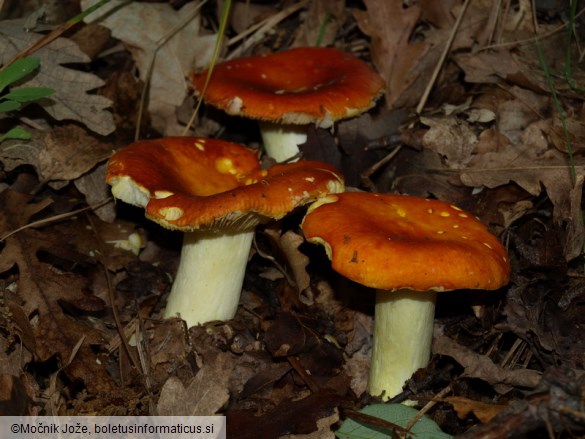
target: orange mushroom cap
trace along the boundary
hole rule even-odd
[[[266,121],[291,124],[303,124],[314,123],[327,129],[336,120],[356,115],[373,107],[376,99],[383,93],[384,81],[375,71],[364,62],[353,56],[335,49],[312,47],[302,47],[265,55],[248,57],[227,61],[215,66],[204,97],[206,102],[229,113]],[[192,74],[191,79],[197,94],[202,92],[207,76],[207,70],[197,74]]]
[[[439,291],[468,288],[473,289],[496,289],[509,282],[510,266],[506,251],[498,239],[488,231],[487,227],[472,215],[448,203],[415,197],[389,194],[345,193],[330,196],[313,204],[304,219],[302,226],[306,239],[324,245],[335,270],[346,277],[361,284],[383,290],[390,290],[406,288],[421,291],[432,290]]]
[[[322,196],[344,190],[342,177],[336,169],[326,163],[306,161],[274,166],[268,170],[261,170],[256,154],[244,146],[222,140],[186,137],[171,137],[161,139],[139,141],[117,151],[108,162],[106,181],[111,185],[115,196],[127,202],[144,207],[148,218],[169,229],[192,231],[202,228],[208,229],[221,228],[238,231],[272,219],[280,219],[296,207],[309,203]]]

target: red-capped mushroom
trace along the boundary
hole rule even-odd
[[[344,193],[323,198],[310,206],[302,224],[303,231],[309,241],[323,245],[335,271],[354,281],[377,290],[376,299],[372,359],[369,381],[369,390],[372,395],[381,395],[387,399],[400,393],[404,384],[416,370],[427,365],[430,357],[436,292],[458,289],[479,289],[494,290],[506,284],[509,278],[510,266],[506,251],[498,239],[474,216],[442,201],[390,194]]]
[[[331,193],[343,191],[343,179],[334,168],[324,163],[307,161],[275,166],[268,170],[261,170],[255,154],[243,146],[219,140],[198,138],[178,137],[140,141],[119,150],[109,160],[106,179],[111,186],[114,197],[143,208],[147,217],[164,227],[185,232],[180,264],[171,290],[164,317],[181,316],[189,326],[214,320],[226,320],[232,318],[236,312],[254,228],[258,224],[283,217],[293,209]]]
[[[336,120],[352,117],[368,110],[383,93],[384,81],[371,67],[354,56],[332,48],[302,47],[275,53],[226,61],[215,66],[204,97],[206,102],[231,114],[259,120],[264,144],[267,154],[280,162],[288,160],[300,153],[297,145],[306,142],[306,125],[313,123],[318,127],[330,128]],[[207,70],[190,76],[196,93],[202,93],[207,77]]]

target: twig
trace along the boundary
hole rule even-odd
[[[108,198],[96,204],[84,207],[77,210],[62,214],[59,214],[49,218],[47,218],[30,223],[13,230],[0,237],[0,242],[2,242],[11,236],[19,232],[28,228],[41,226],[47,224],[64,219],[89,210],[94,210],[106,204],[112,200],[112,198]]]
[[[113,282],[109,271],[103,258],[106,253],[104,248],[104,244],[90,215],[85,216],[93,232],[96,239],[96,243],[98,248],[97,256],[99,264],[103,271],[107,286],[108,294],[108,298],[110,302],[110,306],[118,334],[120,335],[122,344],[126,353],[130,359],[132,364],[136,369],[144,378],[144,386],[146,391],[149,395],[151,394],[150,381],[146,376],[145,371],[141,368],[141,364],[139,363],[130,347],[127,339],[124,333],[124,327],[121,322],[116,304]]]
[[[307,0],[303,0],[290,6],[255,25],[228,41],[228,46],[232,45],[255,31],[255,35],[262,35],[275,26],[290,15],[306,6],[310,2]],[[259,38],[253,37],[245,42],[231,53],[228,57],[229,60],[238,56],[255,42]]]
[[[557,33],[565,29],[570,23],[567,22],[550,31],[544,33],[535,37],[532,37],[521,40],[518,40],[485,46],[477,50],[477,52],[488,50],[498,49],[503,48],[508,48],[528,44],[535,44],[538,39],[545,39],[552,36]],[[574,18],[576,19],[585,13],[585,7],[576,14]]]
[[[85,17],[109,2],[111,0],[102,0],[82,12],[61,25],[48,34],[35,41],[15,55],[3,65],[0,71],[17,60],[25,57],[33,53],[52,42],[85,18]]]
[[[247,29],[229,40],[227,43],[228,48],[256,31],[261,34],[277,24],[289,15],[304,7],[308,2],[308,0],[304,0],[296,4],[292,5],[285,9],[251,26]]]
[[[320,387],[315,381],[312,377],[304,368],[300,362],[297,357],[292,356],[288,356],[287,359],[295,371],[300,375],[302,379],[308,386],[312,393],[317,393],[320,389]]]
[[[411,418],[405,427],[406,430],[410,430],[424,415],[446,395],[452,391],[451,383],[444,388],[438,393],[434,396],[433,400],[429,401],[423,408],[419,410],[417,414]]]
[[[200,107],[203,101],[203,98],[206,92],[215,65],[218,58],[221,47],[221,38],[225,35],[229,14],[231,7],[231,0],[226,0],[223,5],[222,14],[220,20],[220,26],[218,30],[217,37],[214,48],[203,89],[201,91],[197,103],[189,121],[183,131],[183,135],[186,135],[195,121]]]
[[[408,430],[394,423],[385,420],[378,417],[359,412],[352,409],[343,409],[344,415],[348,418],[350,418],[360,423],[361,424],[365,424],[376,427],[380,427],[394,433],[405,435],[409,434]],[[392,437],[395,438],[394,434]]]
[[[432,89],[433,88],[439,73],[446,59],[451,47],[453,41],[460,27],[462,20],[471,0],[465,0],[465,1],[454,25],[448,40],[438,62],[437,63],[421,99],[415,111],[418,115],[421,113],[424,107]]]
[[[140,134],[140,129],[146,101],[146,97],[153,71],[157,53],[163,46],[196,16],[201,8],[208,0],[203,0],[193,11],[171,29],[157,41],[155,47],[150,54],[149,58],[148,67],[140,99],[140,103],[137,118],[134,138],[138,141]]]
[[[373,182],[370,177],[382,167],[391,161],[401,149],[402,145],[398,145],[394,150],[389,153],[383,158],[371,166],[362,173],[360,175],[363,184],[369,188],[373,192],[379,192],[376,186]]]

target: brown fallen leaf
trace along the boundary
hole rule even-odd
[[[342,27],[344,23],[345,4],[345,0],[314,0],[309,3],[306,11],[303,22],[297,31],[296,37],[292,47],[313,46],[317,44],[319,37],[321,38],[320,45],[324,47],[331,45],[335,42],[337,33]]]
[[[511,44],[506,47],[492,47],[490,51],[461,52],[453,55],[453,59],[465,73],[465,81],[472,83],[481,84],[490,83],[511,84],[532,90],[537,90],[547,95],[550,94],[550,87],[545,76],[539,56],[535,52],[536,37],[534,32],[520,32],[516,29],[507,29],[502,38],[511,41],[521,41],[517,44]],[[554,71],[564,71],[565,67],[566,45],[566,32],[550,32],[557,26],[545,25],[540,22],[539,27],[540,38],[539,43],[543,61],[549,66],[554,66]],[[578,99],[582,99],[582,94],[567,81],[564,75],[551,74],[550,78],[557,92]],[[581,69],[573,69],[572,74],[572,81],[576,84],[583,84],[585,79],[585,72]],[[576,46],[572,44],[572,60],[579,56]],[[527,16],[533,16],[531,11]]]
[[[16,375],[0,374],[0,416],[30,416],[33,402],[27,392],[26,386],[23,383]]]
[[[477,136],[468,123],[453,117],[421,117],[421,122],[430,127],[422,140],[424,147],[435,151],[443,157],[448,167],[458,169],[462,167],[471,160],[473,149],[478,140]]]
[[[246,382],[239,396],[241,398],[245,398],[258,393],[263,392],[261,393],[267,392],[273,388],[275,383],[279,380],[292,369],[291,365],[288,363],[272,363],[265,366],[265,368],[254,375]]]
[[[522,339],[530,338],[532,349],[536,349],[540,357],[551,363],[560,357],[564,366],[577,369],[585,351],[585,341],[580,333],[581,322],[583,318],[583,308],[579,304],[582,299],[579,293],[582,289],[579,278],[565,286],[563,290],[566,295],[559,301],[558,306],[546,296],[538,294],[540,286],[533,278],[521,278],[516,281],[516,285],[508,291],[506,304],[503,310],[506,320],[496,326],[499,331],[512,332]]]
[[[371,48],[372,61],[386,82],[386,105],[390,108],[394,108],[400,99],[401,107],[416,103],[420,96],[418,92],[406,99],[402,96],[406,91],[420,76],[423,72],[417,71],[417,66],[430,46],[425,42],[411,42],[410,37],[421,16],[421,8],[416,5],[405,8],[402,0],[365,0],[366,11],[358,10],[353,11],[355,17],[361,30],[372,38]]]
[[[115,203],[111,196],[108,184],[105,184],[106,162],[89,171],[73,181],[75,186],[84,196],[86,203],[91,206],[99,206],[92,210],[101,221],[110,223],[114,221],[116,217],[116,212]],[[104,200],[111,200],[103,204]]]
[[[546,120],[533,123],[523,131],[521,143],[504,145],[498,152],[490,152],[474,157],[466,168],[461,171],[460,178],[465,185],[475,187],[485,186],[491,188],[514,182],[534,196],[539,195],[544,187],[548,196],[554,207],[553,219],[564,233],[563,244],[566,261],[572,260],[581,254],[585,235],[584,229],[580,219],[581,192],[585,175],[585,161],[581,156],[575,157],[575,165],[576,181],[572,182],[571,167],[565,154],[549,146],[545,135],[551,124]]]
[[[561,437],[568,432],[583,431],[583,420],[582,414],[583,398],[582,389],[584,384],[582,376],[578,376],[574,370],[560,367],[552,367],[543,375],[542,380],[538,387],[523,399],[510,402],[509,406],[497,416],[487,423],[476,425],[457,437],[463,439],[494,439],[516,437],[523,437],[530,438],[544,435],[550,437]]]
[[[229,17],[229,26],[233,29],[236,34],[240,34],[244,32],[253,25],[259,23],[260,21],[277,13],[279,9],[277,4],[262,4],[245,1],[233,1]]]
[[[271,325],[266,332],[264,339],[266,345],[266,349],[271,352],[274,356],[279,357],[293,356],[301,353],[313,351],[320,343],[320,339],[313,329],[309,327],[303,322],[301,317],[287,313],[279,313]]]
[[[284,401],[272,410],[261,416],[257,416],[250,410],[230,410],[226,413],[228,437],[231,432],[238,432],[238,439],[277,438],[286,434],[308,434],[318,430],[318,421],[323,418],[329,418],[336,410],[337,406],[340,402],[339,395],[323,392],[319,392],[302,399],[293,401],[289,400]]]
[[[333,412],[330,416],[324,417],[317,420],[316,425],[317,429],[313,432],[306,434],[299,434],[285,435],[280,437],[279,439],[332,439],[337,438],[333,430],[333,426],[340,420],[339,413],[338,409],[336,407]]]
[[[572,118],[568,118],[562,121],[557,117],[555,117],[549,133],[550,139],[555,148],[565,153],[569,152],[569,148],[572,154],[581,154],[585,153],[585,123],[581,121]],[[565,134],[565,130],[563,126],[563,122],[565,124],[567,133],[568,143]]]
[[[5,141],[0,147],[0,158],[6,169],[11,170],[20,165],[27,164],[34,166],[42,183],[51,183],[52,187],[58,189],[89,171],[99,163],[107,159],[113,153],[110,143],[102,141],[90,135],[80,127],[70,124],[71,125],[58,126],[51,130],[44,132],[35,132],[33,138],[29,141]],[[102,187],[106,187],[104,182]]]
[[[82,64],[87,63],[91,60],[71,41],[64,38],[58,38],[46,46],[36,51],[33,56],[40,58],[40,67],[37,73],[26,82],[26,87],[46,87],[54,89],[55,93],[42,102],[44,110],[57,120],[72,120],[80,122],[96,133],[107,136],[115,130],[112,114],[107,110],[111,106],[111,101],[100,95],[87,93],[105,84],[102,80],[93,74],[82,71],[64,67],[65,64]],[[22,20],[3,20],[0,26],[0,65],[4,63],[33,42],[39,40],[42,35],[26,31]]]
[[[465,81],[472,83],[478,83],[482,84],[489,83],[498,83],[501,79],[514,78],[519,78],[514,82],[525,85],[529,82],[523,72],[524,67],[520,61],[508,50],[503,49],[497,50],[487,52],[458,54],[454,56],[454,60],[465,71]]]
[[[451,357],[457,361],[464,369],[463,375],[481,379],[493,385],[502,384],[527,388],[533,388],[541,381],[541,373],[535,370],[523,369],[519,369],[509,370],[495,364],[491,359],[484,355],[479,354],[459,344],[447,336],[438,336],[433,341],[433,354],[444,355]]]
[[[457,396],[453,396],[440,399],[441,402],[445,402],[453,406],[459,419],[464,419],[471,413],[479,419],[483,423],[488,422],[502,411],[508,407],[507,405],[484,403],[485,402],[476,401],[463,397]]]
[[[301,296],[301,301],[303,297],[302,294],[310,285],[310,278],[306,270],[306,268],[309,263],[309,258],[299,251],[299,246],[305,242],[304,238],[300,235],[292,231],[287,231],[279,237],[280,247],[286,258],[287,264],[290,268],[297,290]]]
[[[98,357],[90,345],[100,345],[103,341],[102,334],[96,329],[81,324],[64,313],[61,303],[67,303],[77,307],[89,306],[93,296],[88,294],[87,280],[80,275],[56,269],[49,262],[42,262],[41,257],[53,258],[54,253],[58,255],[56,259],[73,264],[88,263],[78,255],[76,260],[71,260],[68,256],[77,257],[60,243],[66,240],[57,233],[42,232],[29,228],[21,231],[7,238],[0,252],[0,274],[17,267],[18,271],[18,293],[22,301],[22,308],[26,316],[35,322],[31,325],[35,338],[34,356],[42,362],[56,355],[63,364],[68,361],[75,346],[81,338],[86,338],[65,372],[72,379],[81,379],[89,392],[93,394],[112,390],[115,386],[103,365],[99,364]],[[30,195],[21,194],[8,189],[0,193],[0,237],[30,222],[30,217],[47,206],[47,200],[34,203]]]
[[[218,351],[215,355],[209,354],[205,356],[205,363],[190,382],[185,386],[178,377],[170,377],[162,388],[157,406],[159,415],[166,416],[213,416],[226,404],[229,399],[228,385],[231,371],[234,367],[233,354]]]
[[[422,19],[431,23],[435,26],[441,29],[449,29],[454,23],[454,17],[451,12],[453,8],[457,3],[455,0],[447,0],[439,2],[432,0],[419,0],[418,3],[420,5],[422,12]]]
[[[300,235],[291,230],[281,233],[280,224],[273,227],[266,227],[263,232],[270,240],[273,248],[270,253],[274,255],[276,261],[279,268],[284,271],[284,274],[291,285],[295,288],[298,295],[298,300],[308,305],[312,304],[311,294],[305,294],[310,286],[310,278],[306,270],[306,268],[309,263],[309,258],[299,250],[299,246],[305,242],[304,238]]]
[[[33,330],[27,317],[13,295],[5,293],[4,302],[4,307],[0,308],[0,321],[4,330],[8,335],[4,337],[0,338],[0,375],[8,375],[19,376],[22,372],[22,364],[28,364],[32,359],[32,354],[36,349],[36,345]],[[15,349],[16,344],[25,347],[23,348]]]
[[[113,37],[121,40],[132,54],[137,66],[141,80],[148,83],[148,108],[154,128],[165,135],[180,135],[184,128],[177,123],[176,111],[189,93],[185,78],[190,70],[206,67],[211,57],[216,39],[215,35],[200,35],[200,17],[196,12],[199,5],[195,2],[189,2],[177,12],[167,3],[130,2],[114,0],[87,17],[85,22],[96,22],[110,29]],[[97,0],[83,0],[80,5],[85,9],[97,3]],[[148,77],[152,59],[152,75]],[[184,22],[191,14],[192,20]],[[177,26],[184,21],[183,26]]]

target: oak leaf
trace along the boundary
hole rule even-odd
[[[40,67],[34,76],[30,77],[26,82],[26,87],[47,87],[56,91],[42,103],[44,110],[57,120],[74,120],[80,122],[96,133],[106,136],[115,130],[112,113],[107,110],[111,105],[111,101],[103,96],[87,93],[105,84],[103,80],[92,74],[63,66],[74,64],[84,64],[90,61],[89,57],[83,53],[75,43],[65,38],[59,38],[35,52],[34,56],[40,58]],[[19,52],[42,37],[38,34],[26,31],[23,22],[19,20],[5,20],[0,23],[0,64],[4,64]]]
[[[114,389],[113,382],[103,367],[98,364],[95,352],[89,346],[99,344],[103,341],[100,331],[82,324],[65,314],[61,304],[78,304],[96,297],[87,293],[87,281],[80,275],[57,269],[49,263],[42,260],[45,255],[74,263],[84,262],[82,256],[73,261],[72,253],[57,240],[58,235],[26,228],[4,239],[0,248],[0,273],[5,273],[16,268],[18,273],[18,294],[22,300],[21,307],[28,318],[35,338],[33,353],[39,361],[45,361],[57,354],[62,366],[69,360],[76,344],[85,336],[85,340],[65,372],[71,379],[81,379],[91,394]],[[0,236],[5,236],[10,232],[27,224],[32,216],[38,213],[50,204],[47,199],[34,202],[31,196],[6,189],[0,195]]]

